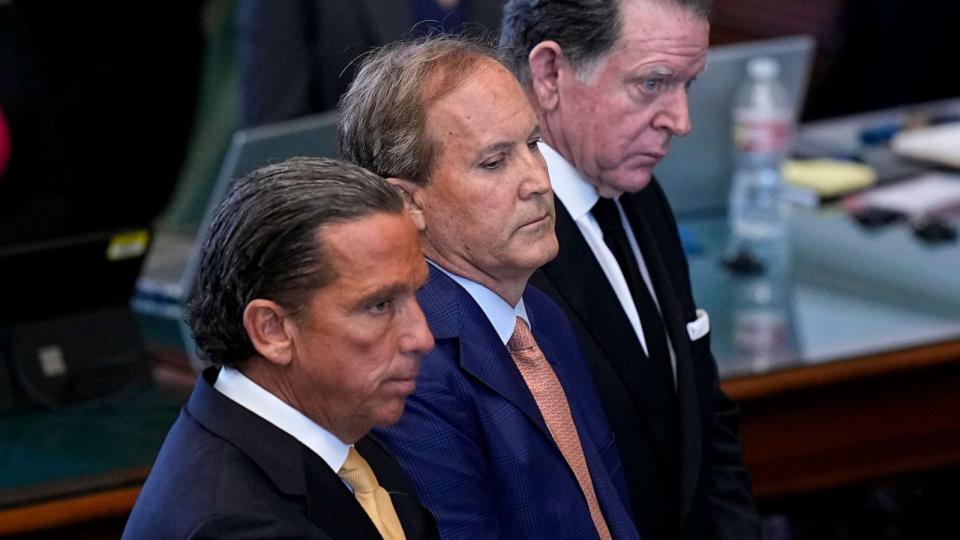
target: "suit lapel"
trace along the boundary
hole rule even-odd
[[[376,475],[381,486],[389,493],[390,497],[404,530],[406,538],[426,538],[432,529],[434,521],[433,517],[420,503],[416,496],[412,494],[411,488],[398,463],[391,457],[383,446],[372,436],[368,435],[356,443],[357,450],[367,461]]]
[[[303,457],[305,465],[307,492],[307,517],[333,538],[339,539],[370,538],[379,538],[379,533],[374,525],[356,499],[336,473],[318,456],[307,448],[303,446]]]
[[[436,340],[455,339],[459,342],[460,367],[518,408],[552,441],[539,410],[511,356],[481,309],[467,292],[441,271],[431,265],[428,284],[418,297],[422,308]]]
[[[308,517],[332,537],[346,539],[380,537],[375,525],[340,478],[317,455],[304,447],[307,474],[308,504],[307,509]],[[371,467],[379,483],[389,494],[407,538],[426,538],[434,519],[420,504],[416,497],[412,495],[399,467],[379,444],[367,436],[356,443],[356,449]]]
[[[204,373],[187,406],[188,412],[203,426],[243,451],[271,480],[282,494],[306,499],[306,516],[320,529],[334,538],[348,539],[361,538],[379,538],[379,533],[343,482],[319,456],[288,434],[219,393],[212,385],[216,378],[217,370],[209,367]]]
[[[674,287],[670,271],[658,246],[657,238],[666,238],[666,232],[653,233],[651,222],[644,217],[656,210],[646,207],[648,201],[641,193],[627,195],[628,204],[623,205],[651,277],[676,357],[677,381],[681,431],[681,508],[684,514],[689,510],[700,467],[701,445],[701,430],[699,406],[693,369],[693,357],[686,328],[687,316],[679,302],[680,297]]]
[[[304,496],[306,492],[302,460],[296,458],[300,456],[302,446],[295,438],[221,394],[213,386],[218,373],[218,368],[208,368],[198,380],[186,408],[188,413],[200,424],[213,433],[232,444],[247,455],[271,480],[280,492],[290,496]]]
[[[652,383],[654,375],[649,368],[648,360],[637,337],[612,288],[606,279],[587,279],[586,276],[605,276],[603,270],[573,219],[561,203],[556,205],[557,220],[556,227],[560,245],[560,252],[556,261],[543,267],[542,272],[555,286],[597,343],[629,392],[644,417],[665,458],[669,459],[670,435],[659,412],[661,406],[654,397],[656,393]]]

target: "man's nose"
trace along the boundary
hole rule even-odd
[[[408,353],[425,354],[431,351],[435,345],[434,338],[430,330],[423,313],[415,298],[410,298],[408,307],[406,305],[404,311],[408,319],[405,322],[408,326],[400,345],[402,352]]]
[[[654,120],[654,127],[668,130],[674,135],[683,137],[692,131],[692,125],[689,115],[687,92],[684,87],[680,86],[671,91],[668,101],[664,105],[663,109],[659,111]]]
[[[534,194],[543,194],[548,193],[551,189],[550,181],[546,166],[545,160],[538,150],[532,150],[527,152],[522,165],[523,169],[522,173],[523,177],[520,188],[520,198],[525,199]]]

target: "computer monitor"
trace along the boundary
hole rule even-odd
[[[165,252],[151,254],[151,260],[137,284],[137,297],[134,304],[138,311],[154,315],[161,315],[176,321],[181,340],[195,369],[203,366],[202,361],[197,357],[189,328],[185,324],[185,304],[193,290],[201,257],[201,248],[217,207],[223,199],[233,182],[260,167],[298,156],[325,157],[338,158],[337,131],[338,112],[332,111],[287,121],[237,131],[232,138],[214,187],[208,200],[203,218],[195,236],[172,241],[161,238],[156,243],[166,245]]]
[[[180,291],[184,299],[189,296],[193,289],[201,257],[201,247],[218,206],[234,181],[261,167],[297,156],[324,157],[336,158],[339,154],[337,139],[337,112],[332,111],[280,123],[265,125],[238,131],[233,138],[216,184],[212,192],[191,253],[180,281]]]
[[[797,117],[804,103],[815,45],[814,39],[807,35],[711,47],[708,52],[707,67],[690,88],[688,95],[689,110],[693,131],[687,137],[674,137],[668,154],[654,172],[664,188],[678,217],[697,214],[723,212],[726,207],[735,161],[732,133],[732,110],[737,90],[746,76],[746,66],[750,59],[763,56],[775,59],[780,64],[780,79],[789,95]]]
[[[51,407],[110,394],[136,382],[145,382],[149,376],[138,325],[128,305],[150,240],[147,229],[124,229],[113,231],[96,231],[0,247],[0,297],[4,300],[0,313],[0,395],[0,410],[41,405]]]
[[[233,182],[260,167],[296,156],[338,157],[336,130],[338,114],[334,111],[237,131],[232,138],[210,196],[200,225],[192,235],[158,235],[155,243],[156,249],[150,256],[143,274],[137,284],[137,304],[140,311],[157,312],[174,305],[173,313],[176,317],[176,305],[185,301],[192,290],[200,254],[203,235],[211,223],[214,211]]]

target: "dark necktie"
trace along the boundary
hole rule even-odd
[[[664,324],[650,291],[643,280],[636,258],[630,245],[615,200],[601,197],[591,210],[601,229],[604,240],[614,255],[623,273],[638,313],[647,348],[650,371],[653,375],[653,385],[657,390],[657,402],[663,406],[663,418],[668,433],[676,437],[679,429],[675,386]]]

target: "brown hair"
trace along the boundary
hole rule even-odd
[[[501,63],[494,49],[478,41],[438,34],[416,41],[395,42],[370,53],[365,59],[351,86],[341,99],[338,138],[340,151],[343,156],[383,177],[403,178],[422,185],[428,181],[435,145],[426,132],[426,106],[450,92],[475,72],[480,62],[486,59]]]

